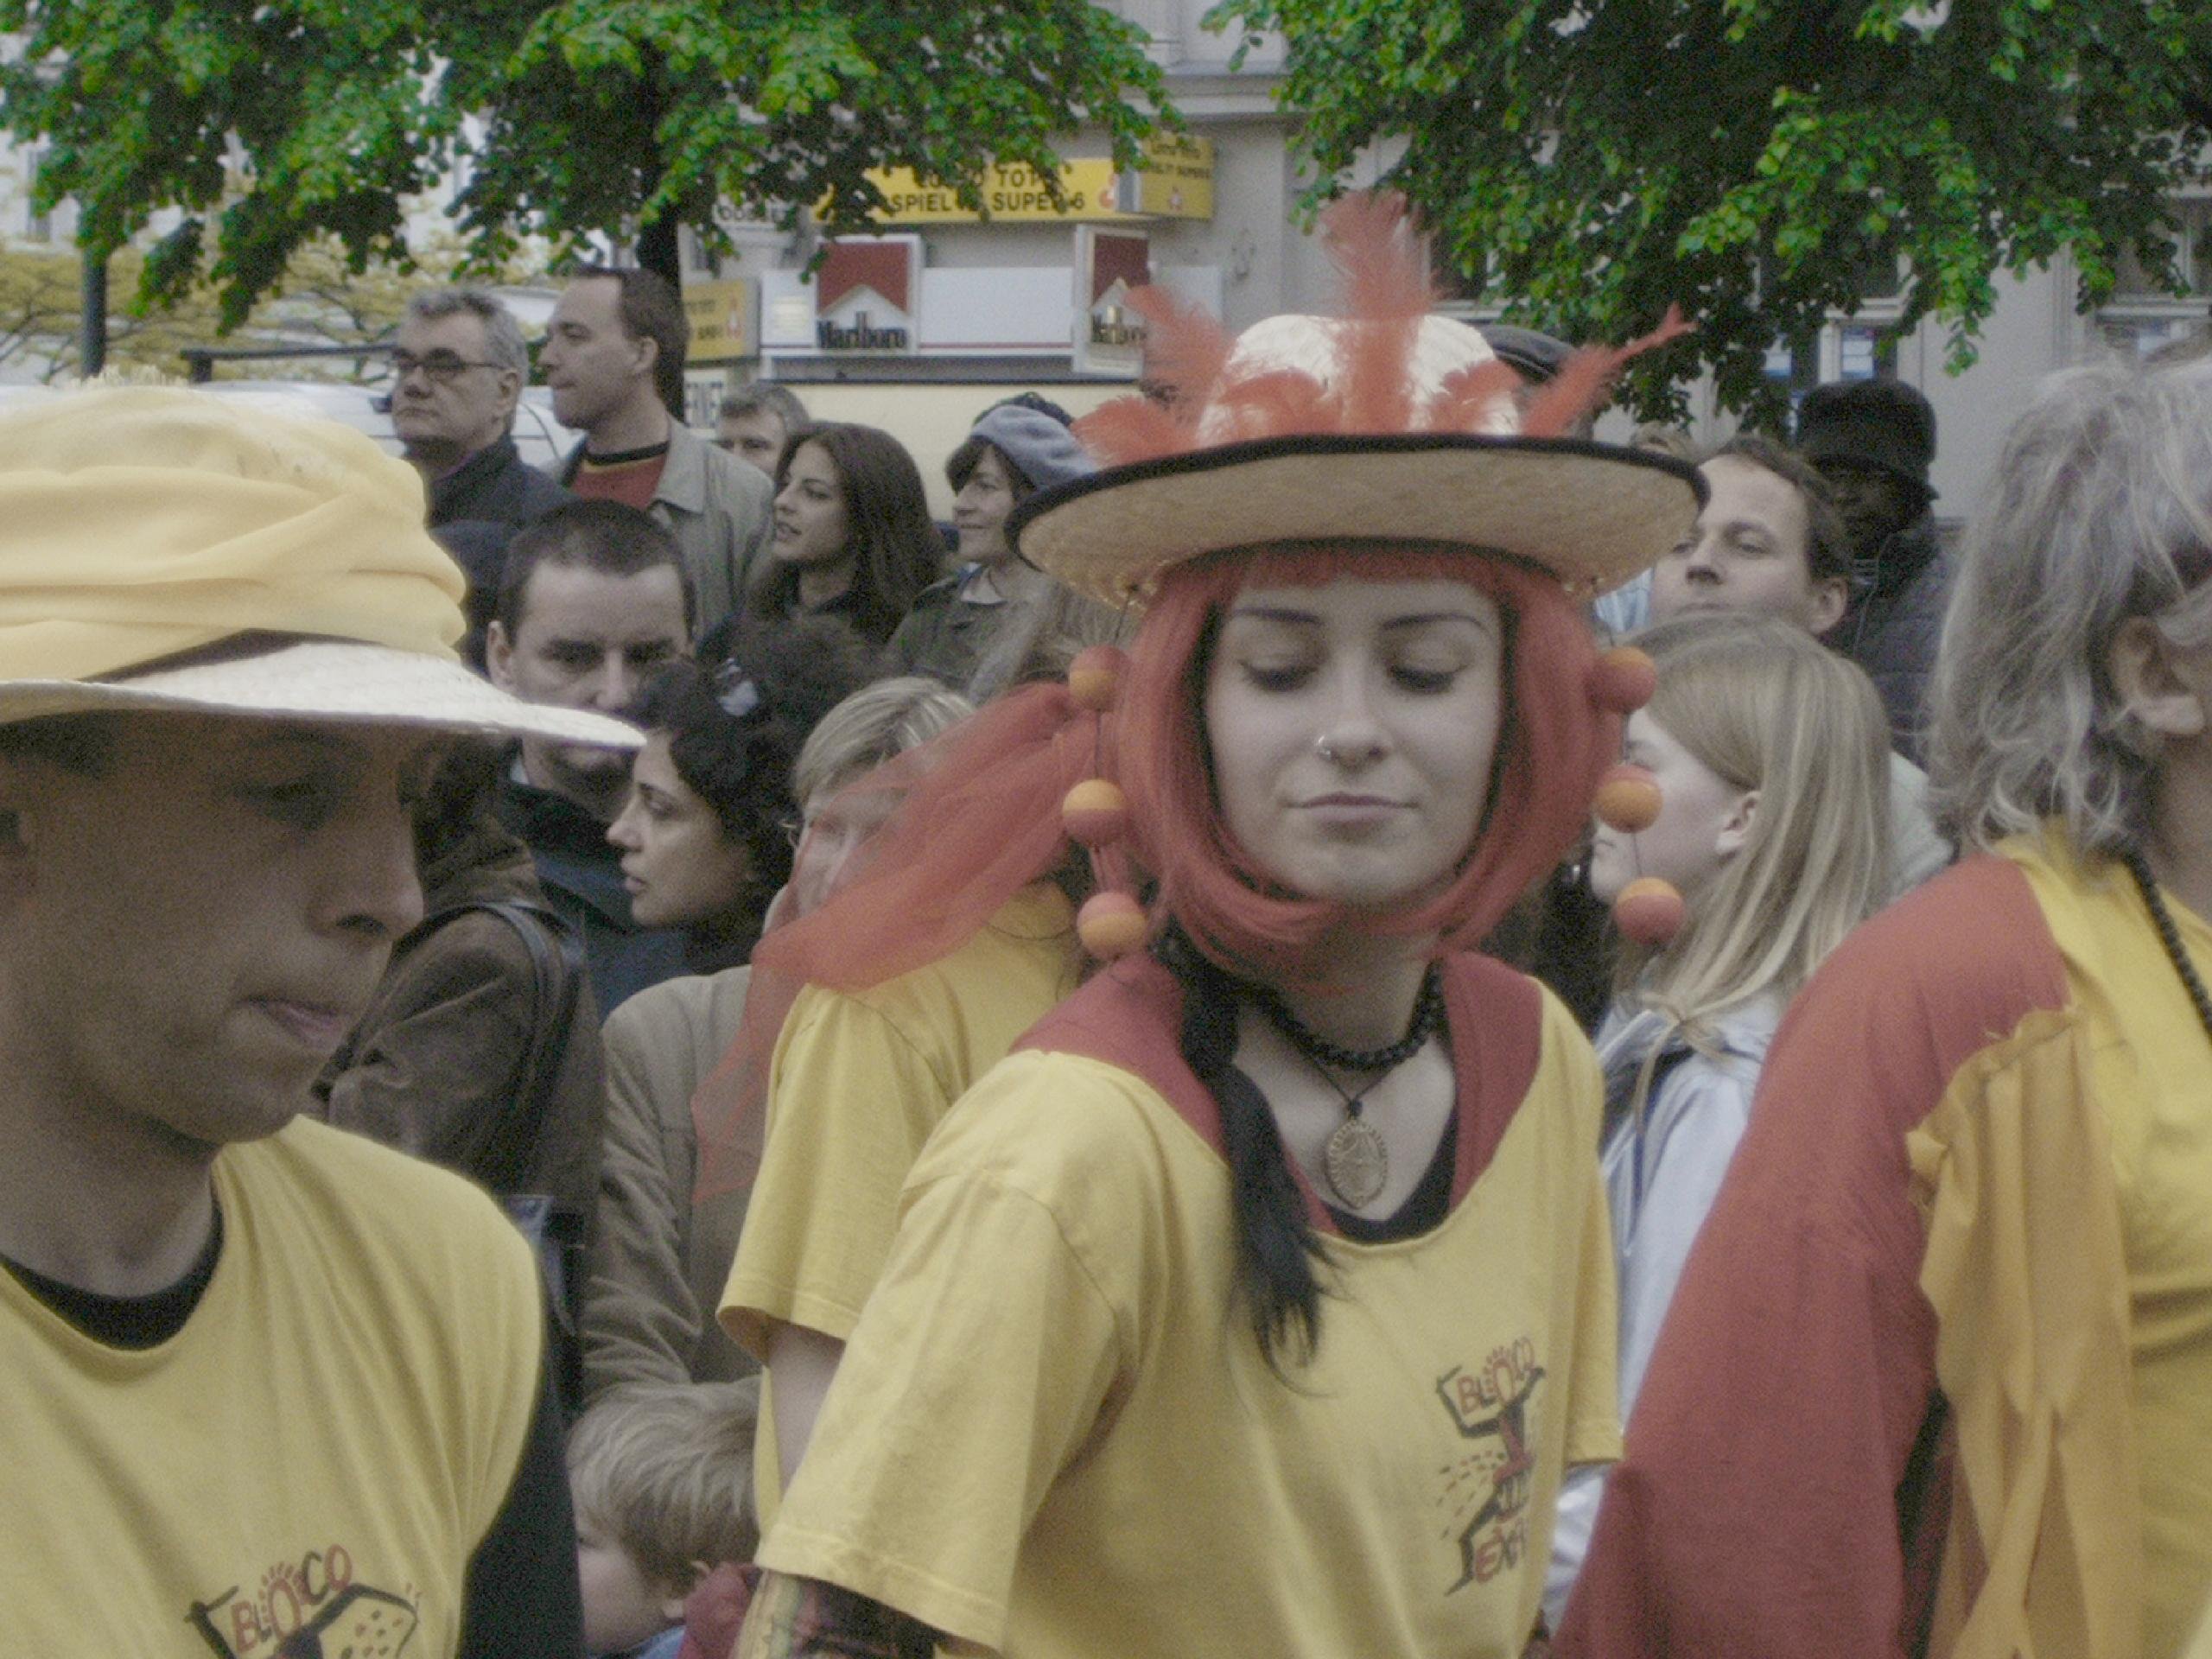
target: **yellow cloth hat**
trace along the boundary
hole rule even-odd
[[[94,388],[0,418],[0,679],[86,679],[103,677],[249,631],[351,639],[453,659],[462,630],[463,575],[424,529],[424,493],[415,469],[384,453],[365,435],[323,420],[291,416],[178,388]]]
[[[466,579],[425,528],[425,494],[416,471],[355,430],[321,418],[178,388],[91,388],[0,417],[0,722],[80,710],[163,708],[299,718],[387,721],[540,735],[588,744],[636,747],[634,729],[591,711],[526,704],[489,686],[458,662]]]

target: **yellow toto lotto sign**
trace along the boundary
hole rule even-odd
[[[1213,208],[1213,156],[1211,140],[1195,137],[1163,137],[1147,141],[1143,164],[1135,172],[1117,174],[1109,159],[1083,159],[1064,162],[1056,171],[1066,206],[1054,207],[1040,175],[1024,163],[994,164],[979,182],[982,212],[963,207],[952,184],[923,179],[909,168],[872,169],[867,175],[887,199],[887,207],[875,216],[875,223],[893,224],[1064,221],[1159,218],[1211,219]]]

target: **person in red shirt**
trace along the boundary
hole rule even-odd
[[[762,474],[691,431],[680,418],[688,325],[678,295],[657,274],[641,270],[588,267],[576,276],[557,301],[540,358],[558,420],[587,434],[563,466],[560,481],[582,498],[615,500],[645,511],[675,537],[697,595],[695,639],[744,609],[748,593],[765,571],[772,514],[772,487]]]

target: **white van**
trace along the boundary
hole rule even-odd
[[[394,455],[402,452],[391,424],[388,391],[335,382],[238,379],[203,382],[196,390],[273,409],[315,413],[362,431]],[[525,387],[512,432],[523,461],[552,474],[583,435],[561,425],[553,416],[549,388]]]

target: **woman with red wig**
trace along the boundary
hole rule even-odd
[[[906,1178],[899,1230],[760,1559],[766,1568],[741,1655],[963,1652],[1111,1656],[1413,1654],[1514,1659],[1536,1630],[1552,1507],[1566,1467],[1617,1456],[1610,1244],[1594,1157],[1601,1086],[1580,1032],[1535,983],[1471,951],[1510,903],[1575,840],[1632,696],[1596,660],[1580,607],[1668,549],[1696,512],[1694,476],[1674,461],[1555,437],[1618,359],[1593,353],[1515,422],[1514,379],[1470,328],[1429,315],[1418,238],[1388,205],[1358,203],[1334,219],[1354,301],[1349,319],[1276,318],[1232,342],[1186,315],[1155,314],[1154,359],[1182,393],[1173,404],[1109,405],[1082,434],[1117,467],[1033,499],[1015,519],[1022,556],[1093,597],[1147,607],[1098,758],[1127,795],[1127,852],[1148,874],[1149,946],[1097,974],[976,1084],[938,1127]],[[1084,938],[1104,945],[1115,906],[1093,900]]]

